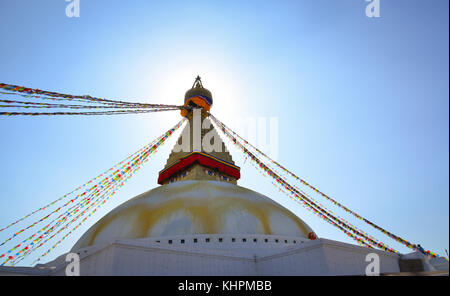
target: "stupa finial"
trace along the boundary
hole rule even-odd
[[[199,87],[203,88],[202,82],[201,81],[201,77],[198,75],[196,78],[192,88],[201,88]]]
[[[202,108],[202,117],[207,116],[207,112],[209,112],[213,102],[212,95],[210,91],[203,87],[200,75],[198,75],[195,79],[194,83],[191,89],[186,92],[185,97],[184,106],[191,108]],[[191,118],[192,112],[187,109],[180,110],[183,117]]]

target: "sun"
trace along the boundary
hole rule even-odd
[[[235,88],[233,79],[225,74],[213,69],[203,70],[197,70],[193,68],[182,69],[174,70],[171,75],[164,76],[157,88],[156,94],[164,103],[182,105],[184,102],[184,96],[187,90],[191,88],[197,75],[201,77],[203,86],[212,93],[213,103],[211,110],[213,114],[220,111],[220,114],[227,114],[232,112],[237,106],[237,93]]]

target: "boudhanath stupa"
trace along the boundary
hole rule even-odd
[[[193,107],[182,111],[182,116],[187,117],[188,123],[182,132],[156,182],[160,185],[125,202],[112,210],[86,231],[69,252],[78,254],[80,259],[80,275],[103,275],[120,276],[124,275],[225,276],[288,276],[311,275],[327,276],[344,275],[367,275],[368,254],[375,253],[379,258],[379,271],[381,275],[390,275],[410,273],[448,273],[448,262],[430,258],[418,252],[404,255],[399,255],[320,237],[299,217],[270,198],[252,190],[239,186],[240,168],[234,161],[208,117],[213,101],[211,92],[204,87],[198,77],[193,86],[185,93],[185,105]],[[0,275],[66,275],[66,253],[50,262],[30,267],[0,267]],[[214,150],[201,143],[213,141]]]

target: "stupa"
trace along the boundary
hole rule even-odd
[[[80,255],[80,275],[237,275],[241,276],[262,275],[364,275],[367,267],[367,254],[376,253],[380,259],[380,273],[397,273],[401,271],[400,257],[381,251],[317,237],[316,233],[300,218],[268,197],[249,189],[240,186],[236,183],[241,178],[240,171],[208,117],[213,101],[212,93],[204,87],[198,76],[192,87],[185,93],[185,105],[192,108],[181,111],[181,115],[187,118],[188,122],[159,175],[157,182],[159,186],[125,202],[107,214],[85,232],[69,252]],[[0,273],[27,274],[65,275],[66,253],[53,261],[30,268],[2,269]],[[423,258],[422,270],[433,270]]]

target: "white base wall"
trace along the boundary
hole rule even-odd
[[[365,275],[365,269],[368,264],[365,260],[367,253],[378,253],[380,260],[380,273],[399,273],[399,256],[340,242],[324,239],[319,239],[312,241],[294,237],[288,237],[260,235],[248,236],[222,235],[198,235],[130,240],[117,240],[108,244],[89,247],[78,251],[80,258],[80,274],[88,276],[97,275],[125,276],[142,275],[183,276],[269,276],[312,275],[326,276],[337,275]],[[30,268],[18,270],[5,267],[0,268],[0,274],[13,273],[27,275],[47,275],[64,276],[67,263],[63,255],[53,261]]]

